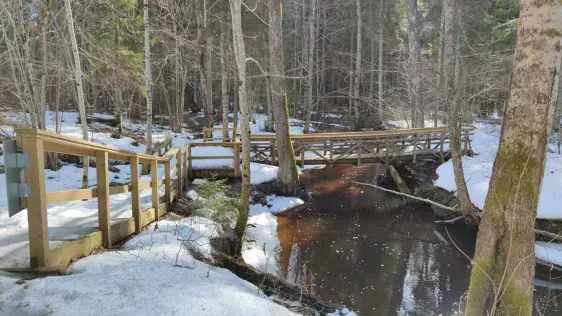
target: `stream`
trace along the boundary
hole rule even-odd
[[[463,315],[472,266],[466,256],[473,257],[477,229],[461,226],[444,226],[432,223],[433,217],[430,207],[417,204],[405,204],[401,197],[374,189],[354,184],[350,181],[371,182],[385,169],[381,164],[366,164],[361,166],[341,165],[312,170],[301,176],[313,195],[313,202],[306,209],[278,218],[278,235],[281,245],[278,260],[279,276],[302,286],[322,299],[343,304],[362,315]],[[546,267],[538,267],[535,289],[535,315],[562,315],[562,275],[555,275]]]

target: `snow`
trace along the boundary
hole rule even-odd
[[[473,151],[478,154],[472,157],[463,156],[463,168],[467,182],[467,186],[472,202],[478,207],[483,209],[492,173],[493,165],[499,144],[500,128],[502,126],[490,124],[475,124],[476,129],[472,141],[472,145]],[[552,219],[562,219],[562,208],[559,207],[562,203],[562,156],[558,154],[554,152],[548,152],[547,155],[546,165],[538,209],[537,218]],[[454,180],[452,161],[448,161],[440,166],[437,170],[439,178],[435,181],[435,185],[451,191],[456,190],[456,186]]]
[[[537,241],[535,244],[535,257],[543,260],[557,265],[562,267],[562,244],[542,242],[543,241]]]
[[[276,275],[277,273],[277,258],[280,247],[280,242],[277,236],[277,218],[272,214],[284,210],[286,210],[305,203],[302,200],[294,197],[286,197],[271,195],[267,197],[267,205],[256,204],[250,205],[250,214],[244,247],[242,253],[245,262],[251,265],[261,271]]]
[[[161,221],[156,231],[154,223],[145,231],[133,238],[124,245],[124,250],[105,252],[79,260],[70,269],[70,275],[43,278],[27,281],[24,286],[16,283],[17,279],[0,275],[0,314],[11,315],[137,315],[295,315],[284,307],[276,304],[258,291],[257,287],[237,277],[227,270],[210,266],[196,259],[186,250],[195,248],[203,252],[209,249],[209,238],[213,236],[216,224],[210,220],[199,218],[190,218],[180,221]]]

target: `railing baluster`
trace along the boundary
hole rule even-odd
[[[107,248],[111,248],[112,243],[111,236],[110,207],[110,201],[108,171],[108,153],[105,151],[96,151],[96,171],[97,179],[98,201],[98,220],[99,228],[102,233],[102,245]]]
[[[151,178],[152,200],[152,208],[154,209],[155,213],[155,219],[158,220],[159,218],[159,203],[158,182],[158,164],[156,160],[152,160],[150,164],[151,168]]]
[[[141,230],[140,205],[139,174],[139,160],[137,156],[132,157],[130,165],[131,183],[132,212],[135,222],[135,232],[140,234]]]

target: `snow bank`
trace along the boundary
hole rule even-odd
[[[492,173],[493,165],[499,144],[500,130],[501,126],[489,124],[475,124],[477,128],[473,137],[472,142],[473,151],[477,154],[473,157],[463,156],[463,168],[468,189],[472,202],[478,207],[483,209]],[[548,219],[562,219],[562,186],[562,156],[549,152],[547,158],[537,217]],[[435,181],[435,185],[451,191],[456,190],[456,185],[454,179],[452,161],[448,161],[440,166],[437,170],[439,178]]]
[[[156,231],[154,224],[147,230],[127,242],[123,251],[106,252],[85,258],[75,263],[71,269],[71,274],[67,276],[49,277],[27,281],[24,286],[16,284],[16,279],[0,276],[0,313],[12,315],[136,315],[295,315],[287,309],[274,303],[262,294],[258,294],[258,288],[237,277],[228,270],[212,267],[193,258],[187,251],[189,247],[204,248],[213,233],[214,222],[199,218],[192,218],[177,222],[161,221]]]
[[[264,206],[260,204],[254,204],[250,206],[250,217],[248,221],[248,227],[242,254],[245,262],[251,265],[261,271],[277,275],[277,271],[278,253],[280,249],[280,242],[277,236],[277,218],[272,214],[284,210],[286,210],[305,203],[302,200],[294,197],[284,197],[272,195],[267,197],[268,204]]]

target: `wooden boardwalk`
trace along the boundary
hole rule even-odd
[[[407,129],[367,132],[326,133],[299,135],[291,135],[296,158],[299,165],[336,164],[384,163],[386,166],[394,161],[411,161],[415,162],[420,159],[438,159],[442,161],[449,155],[448,146],[450,142],[450,133],[447,127],[435,128]],[[252,149],[255,155],[252,159],[255,162],[270,164],[277,164],[277,152],[275,135],[251,135]],[[463,128],[461,138],[463,152],[471,152],[470,138],[473,128]]]

